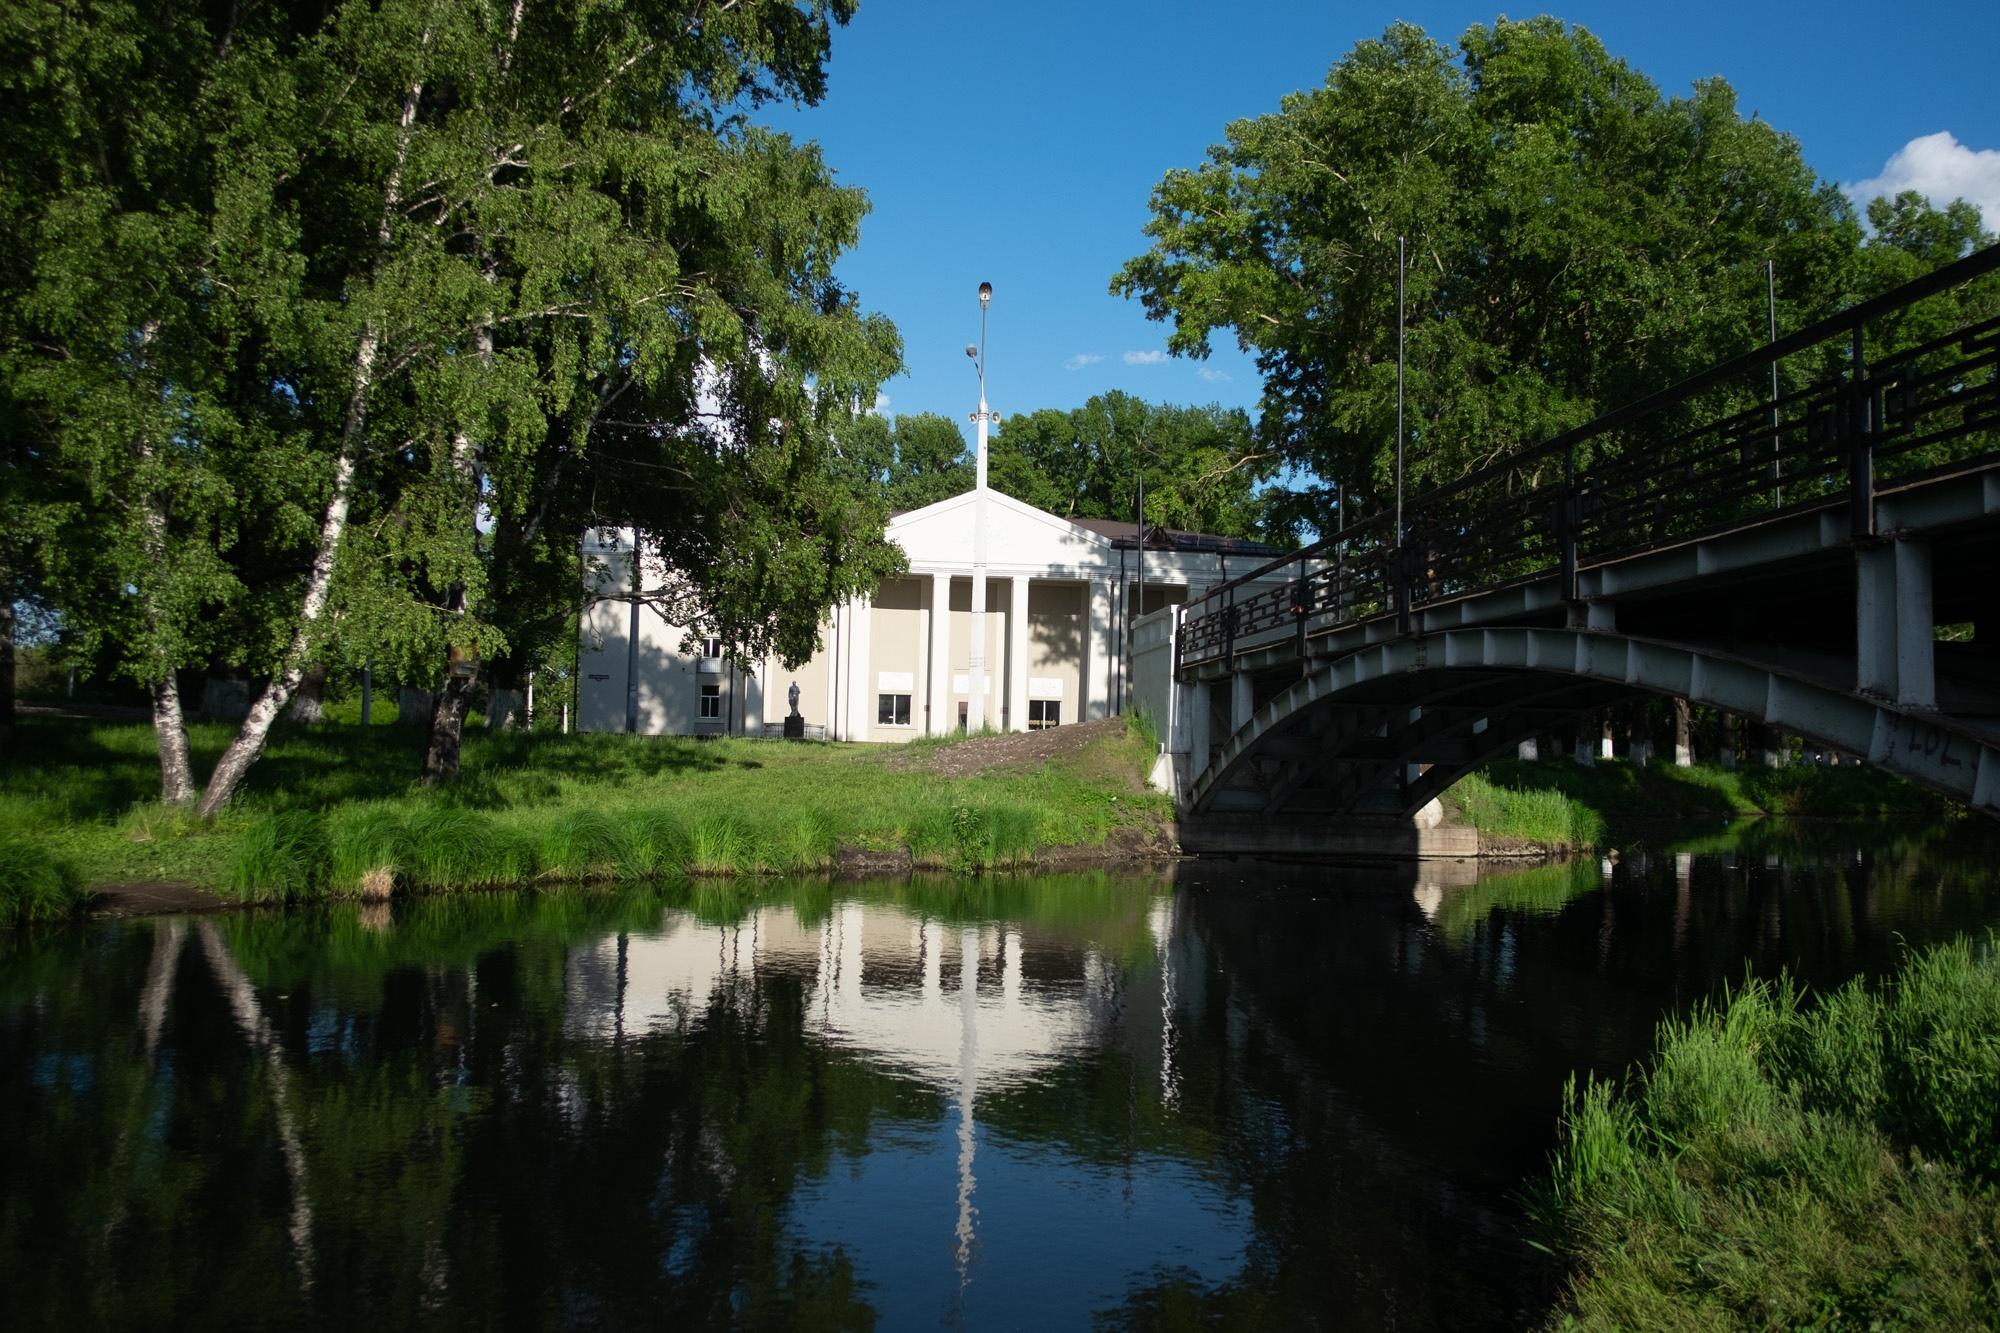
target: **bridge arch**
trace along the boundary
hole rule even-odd
[[[1814,740],[1956,798],[1990,814],[2000,814],[2000,748],[1951,718],[1714,649],[1585,629],[1499,626],[1442,630],[1394,639],[1328,658],[1307,658],[1299,679],[1257,708],[1190,778],[1183,806],[1191,814],[1329,815],[1368,814],[1410,816],[1469,772],[1529,737],[1622,700],[1645,694],[1676,696]]]

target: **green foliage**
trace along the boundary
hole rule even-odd
[[[1349,515],[1379,511],[1394,487],[1397,237],[1407,237],[1408,484],[1414,494],[1541,441],[1762,342],[1766,260],[1775,263],[1783,323],[1795,328],[1981,242],[1977,220],[1961,209],[1941,215],[1914,197],[1891,206],[1868,239],[1839,188],[1815,178],[1795,140],[1761,119],[1740,115],[1732,88],[1714,77],[1671,99],[1583,29],[1546,17],[1469,27],[1453,50],[1403,22],[1336,61],[1323,86],[1285,96],[1277,112],[1232,123],[1199,167],[1170,170],[1152,191],[1151,249],[1125,264],[1111,284],[1171,326],[1170,351],[1199,358],[1223,330],[1256,357],[1265,385],[1258,439],[1319,481],[1291,499],[1290,518],[1331,531],[1334,487],[1349,495]],[[1785,374],[1818,373],[1801,362]]]
[[[0,924],[61,920],[77,913],[85,899],[75,867],[31,834],[0,830]]]
[[[259,817],[248,826],[237,841],[227,872],[226,888],[239,897],[254,902],[291,901],[315,896],[324,888],[333,859],[322,818],[308,810],[284,810]]]
[[[1622,1093],[1608,1083],[1571,1084],[1549,1186],[1535,1206],[1545,1238],[1576,1267],[1556,1324],[1566,1327],[1973,1327],[1989,1321],[2000,1282],[2000,1259],[1991,1240],[2000,1224],[2000,1168],[1993,1107],[2000,1104],[2000,962],[1991,937],[1978,949],[1964,939],[1907,958],[1899,973],[1872,992],[1857,981],[1810,1005],[1786,982],[1751,981],[1733,995],[1661,1024],[1654,1062]]]
[[[809,656],[824,608],[899,568],[881,496],[837,472],[833,435],[901,364],[897,333],[839,281],[835,263],[857,240],[866,196],[837,182],[817,147],[761,126],[747,112],[775,100],[810,103],[822,96],[832,33],[852,15],[852,0],[735,4],[700,11],[622,0],[546,12],[502,4],[385,0],[332,6],[14,6],[0,24],[0,217],[14,240],[0,281],[0,589],[53,607],[86,661],[101,650],[140,682],[219,659],[263,673],[312,661],[436,678],[448,647],[476,649],[502,685],[568,657],[586,528],[631,527],[675,573],[676,589],[743,655]],[[226,798],[241,766],[220,771],[208,808]]]
[[[1449,797],[1465,820],[1487,837],[1536,843],[1557,850],[1586,849],[1600,844],[1606,828],[1602,816],[1587,804],[1554,788],[1531,786],[1500,786],[1483,773],[1471,773],[1450,789]]]
[[[1173,529],[1240,537],[1259,536],[1264,514],[1257,490],[1277,473],[1275,459],[1257,449],[1248,416],[1243,410],[1152,404],[1114,390],[1067,411],[1047,409],[1007,417],[991,442],[991,483],[1005,493],[1062,516],[1137,521],[1138,481],[1144,479],[1146,523]]]

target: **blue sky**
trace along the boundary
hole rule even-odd
[[[1483,5],[1429,4],[1402,7],[1244,0],[1232,4],[1028,3],[959,4],[941,0],[864,0],[855,21],[835,34],[828,95],[818,107],[766,115],[775,126],[820,142],[842,181],[866,189],[874,209],[840,272],[869,308],[891,316],[904,336],[907,372],[885,386],[888,413],[938,411],[965,423],[977,386],[963,347],[978,336],[977,284],[993,282],[988,391],[998,413],[1069,407],[1114,387],[1156,400],[1254,406],[1260,389],[1250,362],[1224,342],[1207,363],[1163,358],[1165,330],[1106,289],[1113,271],[1143,248],[1149,191],[1169,167],[1195,165],[1231,120],[1274,111],[1284,93],[1321,84],[1332,62],[1400,17],[1447,41],[1503,11]],[[1671,95],[1697,79],[1720,74],[1738,91],[1740,107],[1795,135],[1818,173],[1844,185],[1879,180],[1986,197],[1989,229],[2000,223],[2000,0],[1900,4],[1699,2],[1572,3],[1553,12],[1589,29]]]

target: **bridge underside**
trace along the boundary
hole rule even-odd
[[[1310,821],[1373,815],[1406,820],[1472,769],[1532,738],[1641,694],[1676,696],[1784,730],[1883,767],[2000,815],[2000,738],[1982,717],[1957,717],[1872,696],[1827,680],[1706,647],[1641,639],[1615,633],[1532,626],[1500,626],[1442,631],[1384,642],[1328,659],[1309,658],[1264,674],[1255,709],[1192,778],[1183,802],[1190,816]]]

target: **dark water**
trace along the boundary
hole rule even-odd
[[[0,1328],[137,1326],[1038,1327],[1209,1322],[1262,1327],[1508,1328],[1543,1317],[1554,1277],[1525,1237],[1521,1191],[1543,1171],[1565,1080],[1576,1069],[1616,1074],[1646,1052],[1657,1019],[1744,976],[1787,967],[1816,987],[1892,967],[1900,948],[2000,922],[1991,851],[1857,833],[1766,830],[1757,841],[1481,878],[1455,868],[1359,871],[1210,863],[1155,876],[542,894],[96,926],[0,938]]]

